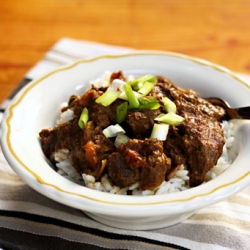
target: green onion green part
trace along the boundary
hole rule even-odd
[[[155,84],[155,82],[152,82],[146,81],[138,91],[139,93],[145,96],[152,90]]]
[[[78,121],[78,124],[81,129],[84,129],[87,123],[89,118],[88,110],[85,106],[85,108],[83,108],[82,112]]]
[[[118,106],[116,112],[116,119],[118,123],[122,123],[126,118],[128,106],[128,102],[124,102]]]
[[[176,113],[177,108],[176,107],[175,103],[172,101],[167,97],[163,97],[162,100],[164,107],[165,111],[167,112],[171,112]]]
[[[157,82],[157,78],[155,76],[148,74],[146,75],[145,75],[129,82],[129,83],[133,89],[137,91],[142,88],[145,83],[148,82],[155,84]]]
[[[140,104],[138,100],[133,92],[133,91],[129,83],[127,83],[123,85],[123,89],[127,97],[129,104],[129,108],[139,108]]]
[[[103,94],[96,99],[96,102],[100,104],[101,104],[106,107],[113,103],[119,96],[121,92],[122,91],[116,90],[114,89],[109,87]]]
[[[130,86],[134,89],[132,90],[138,91],[143,85],[144,84],[136,79],[134,80],[129,82]]]
[[[153,110],[157,109],[161,107],[160,103],[158,102],[156,98],[152,97],[143,97],[138,99],[140,103],[140,105],[139,109],[142,110]]]
[[[140,79],[138,80],[144,83],[145,82],[149,82],[156,83],[157,82],[157,78],[155,76],[148,74],[143,76],[137,79]]]
[[[118,98],[122,91],[123,84],[127,83],[119,79],[114,79],[113,81],[108,88],[101,96],[96,99],[96,102],[103,105],[104,106],[108,106],[112,103]]]
[[[183,122],[184,118],[172,112],[165,114],[161,114],[154,119],[154,120],[165,123],[171,125],[175,126],[179,125]]]
[[[164,123],[159,123],[161,124],[155,123],[152,130],[150,138],[155,138],[159,140],[163,140],[162,141],[166,140],[169,128],[169,125]]]

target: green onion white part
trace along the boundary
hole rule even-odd
[[[164,123],[159,123],[161,124],[155,123],[152,130],[150,138],[153,138],[164,141],[165,140],[166,140],[169,128],[169,125]]]
[[[130,138],[124,134],[120,133],[119,133],[116,138],[114,143],[117,148],[122,144],[127,143]]]
[[[103,130],[103,134],[108,138],[115,137],[119,134],[121,133],[125,134],[125,130],[118,124],[114,125],[111,125],[106,128]]]

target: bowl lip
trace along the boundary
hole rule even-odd
[[[86,59],[82,59],[70,64],[60,67],[29,83],[17,94],[11,102],[5,113],[2,121],[2,125],[4,122],[6,127],[2,126],[2,131],[1,141],[3,152],[10,165],[15,165],[14,170],[17,168],[23,168],[22,170],[28,171],[31,177],[28,183],[31,187],[32,185],[33,178],[42,185],[46,185],[56,191],[54,192],[63,192],[64,195],[76,196],[81,199],[86,199],[91,202],[100,202],[107,205],[136,206],[145,206],[149,205],[151,207],[155,205],[166,205],[168,206],[172,204],[189,202],[196,199],[209,198],[210,195],[222,190],[225,187],[232,186],[243,180],[250,176],[250,170],[248,173],[234,181],[215,188],[208,192],[188,196],[181,199],[176,199],[168,200],[163,198],[172,196],[169,194],[162,195],[161,197],[150,199],[157,196],[143,197],[133,196],[129,197],[131,201],[127,202],[128,198],[127,197],[125,202],[120,199],[115,201],[111,201],[115,195],[104,193],[102,198],[96,198],[91,195],[100,194],[100,191],[94,190],[89,190],[88,195],[78,194],[80,193],[69,192],[58,186],[50,184],[32,172],[32,169],[24,164],[14,150],[11,144],[10,135],[11,131],[10,127],[10,123],[13,116],[13,111],[18,104],[22,102],[28,92],[32,90],[34,87],[45,79],[54,74],[73,68],[79,64],[93,62],[102,59],[112,59],[125,57],[142,56],[160,56],[175,57],[188,60],[201,65],[206,66],[225,73],[229,75],[242,84],[250,88],[249,84],[244,80],[228,69],[220,65],[210,62],[206,60],[182,54],[173,52],[145,50],[143,51],[136,51],[112,55],[103,55]],[[33,186],[37,191],[41,191],[37,187]],[[9,158],[14,157],[16,162]],[[186,192],[193,193],[189,190],[180,193]],[[81,187],[84,189],[89,189],[85,187]]]

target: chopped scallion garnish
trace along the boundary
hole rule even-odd
[[[152,130],[150,138],[155,138],[159,140],[166,140],[169,128],[169,125],[164,123],[159,123],[161,124],[155,123]]]
[[[138,79],[138,80],[144,83],[145,82],[149,82],[156,83],[157,79],[155,76],[148,74],[143,76],[139,78]]]
[[[119,100],[120,99],[128,101],[128,99],[126,94],[123,90],[119,96]],[[134,94],[137,99],[141,98],[142,96],[143,98],[143,95],[138,93],[139,92],[133,91]]]
[[[156,82],[157,80],[158,79],[154,76],[149,74],[145,74],[147,75],[144,75],[129,82],[132,87],[138,82],[139,82],[143,83],[147,81],[152,82]]]
[[[157,82],[157,78],[155,76],[148,74],[146,75],[145,75],[129,82],[129,83],[133,89],[137,91],[138,90],[142,87],[144,83],[149,82],[155,84]]]
[[[125,82],[119,79],[115,79],[104,93],[96,99],[96,102],[103,105],[104,106],[108,106],[114,102],[119,96],[121,94],[123,85],[125,84]]]
[[[164,107],[165,111],[167,112],[171,112],[176,113],[177,108],[176,107],[175,103],[172,101],[167,97],[163,97],[162,100]]]
[[[103,130],[103,134],[108,138],[115,137],[120,133],[125,134],[125,130],[118,124],[114,125],[111,125],[106,128]]]
[[[170,125],[176,126],[182,123],[184,119],[184,118],[172,112],[165,114],[161,114],[154,119],[155,120],[161,122],[166,123]]]
[[[81,129],[84,129],[87,123],[89,118],[88,109],[85,107],[82,111],[82,112],[78,121],[78,124]]]
[[[122,123],[126,118],[128,106],[128,103],[126,102],[124,102],[118,106],[116,112],[116,119],[118,123]]]
[[[155,82],[151,82],[147,81],[145,83],[144,82],[142,86],[138,91],[139,93],[145,96],[152,90],[155,84]]]
[[[129,139],[129,137],[121,133],[119,133],[116,138],[114,143],[117,148],[122,144],[127,143]]]
[[[144,84],[136,79],[134,80],[129,82],[130,86],[134,89],[132,90],[138,91],[143,85]]]
[[[106,107],[113,103],[119,96],[121,92],[113,89],[112,88],[108,88],[103,94],[96,99],[96,102],[100,104],[101,104]]]
[[[160,103],[158,102],[156,98],[152,97],[141,97],[143,98],[139,98],[140,105],[140,109],[143,110],[147,109],[148,110],[153,110],[157,109],[161,107]]]
[[[139,108],[140,104],[138,100],[133,92],[133,91],[129,83],[127,83],[123,85],[123,88],[128,100],[129,104],[129,108]]]

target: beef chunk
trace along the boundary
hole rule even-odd
[[[115,185],[119,186],[120,187],[127,187],[136,183],[140,180],[140,170],[137,168],[132,168],[128,166],[123,155],[119,152],[115,152],[108,156],[107,163],[107,172],[109,177]]]
[[[82,131],[79,127],[76,119],[74,119],[69,122],[64,123],[56,126],[52,129],[43,129],[39,134],[40,137],[42,141],[42,149],[44,153],[48,159],[52,159],[55,152],[56,152],[60,149],[65,149],[74,150],[79,147],[81,147],[81,137]]]
[[[160,185],[164,180],[167,173],[170,169],[171,160],[164,154],[163,150],[163,146],[162,142],[155,139],[148,139],[142,140],[135,139],[127,141],[129,142],[121,145],[118,149],[118,152],[111,154],[108,158],[107,168],[108,174],[112,181],[117,185],[121,187],[129,186],[139,181],[141,189],[145,190],[148,189],[152,190]]]
[[[180,88],[176,86],[168,79],[164,77],[160,76],[157,83],[149,95],[154,97],[159,100],[164,96],[166,96],[170,99],[176,104],[178,113],[185,112],[193,113],[200,112],[206,115],[219,121],[225,120],[226,113],[224,108],[210,103],[204,99],[200,98],[198,93],[192,90],[185,90]]]
[[[221,156],[224,143],[225,143],[223,131],[220,121],[224,117],[225,113],[221,107],[217,107],[200,98],[197,93],[191,90],[184,90],[177,87],[169,81],[161,78],[161,82],[157,84],[155,92],[164,94],[174,101],[177,107],[177,113],[185,118],[183,123],[182,123],[177,127],[171,127],[169,131],[167,139],[164,146],[166,154],[173,160],[173,167],[183,163],[189,170],[190,182],[190,186],[196,186],[204,182],[206,173],[216,164],[219,157]]]
[[[40,137],[42,141],[42,148],[47,158],[54,162],[53,157],[55,152],[61,149],[67,149],[71,152],[72,158],[71,157],[72,164],[79,174],[85,173],[90,174],[94,176],[98,179],[105,166],[105,162],[102,160],[105,160],[109,154],[115,150],[114,144],[107,138],[103,135],[102,130],[99,126],[94,126],[93,122],[88,122],[85,131],[79,128],[77,120],[73,118],[70,122],[64,123],[54,127],[53,129],[45,129],[40,132]]]
[[[96,99],[103,93],[102,91],[98,91],[95,89],[89,89],[85,94],[80,97],[81,96],[72,95],[69,99],[67,108],[74,110],[74,115],[79,118],[84,107],[88,108],[86,109],[91,109],[91,108],[94,104]]]
[[[84,133],[82,139],[82,147],[81,147],[76,155],[81,161],[82,162],[84,162],[86,166],[82,167],[81,168],[80,173],[82,174],[83,173],[90,174],[94,176],[98,179],[100,176],[100,171],[103,171],[103,167],[105,167],[105,161],[109,154],[113,152],[115,149],[113,142],[109,139],[105,137],[100,126],[95,126],[93,122],[91,121],[90,120],[84,130]]]
[[[214,120],[206,119],[202,116],[198,117],[188,116],[190,117],[185,117],[185,121],[177,128],[171,129],[165,142],[165,151],[167,155],[171,158],[173,162],[173,166],[176,166],[180,164],[184,164],[188,168],[190,180],[189,185],[192,187],[197,186],[204,182],[206,173],[214,166],[217,164],[217,159],[221,156],[224,143],[225,143],[222,130],[221,125],[218,121]]]
[[[163,151],[163,144],[161,141],[155,140],[150,140],[150,139],[145,141],[144,148],[145,149],[141,153],[146,156],[147,162],[148,163],[144,165],[142,169],[141,176],[141,188],[145,190],[147,189],[152,190],[159,186],[165,179],[165,177],[169,171],[171,166],[171,159],[166,156]]]
[[[130,112],[127,116],[126,122],[130,133],[133,138],[143,139],[149,137],[152,131],[152,130],[154,123],[154,118],[155,118],[160,114],[160,110],[158,109],[156,110],[141,110],[143,111]]]
[[[116,101],[107,107],[97,103],[94,103],[92,107],[90,109],[90,115],[91,119],[95,124],[97,126],[101,126],[99,127],[104,128],[108,127],[108,126],[116,123],[116,112],[117,106],[121,104],[123,101],[119,99],[116,100]]]
[[[196,186],[204,182],[206,173],[214,166],[217,164],[217,159],[221,156],[224,143],[225,143],[222,130],[221,125],[218,121],[207,119],[205,120],[203,116],[194,117],[190,116],[185,119],[185,123],[181,126],[185,127],[184,132],[185,134],[183,142],[183,151],[185,152],[186,164],[189,170],[190,182],[190,187]]]

